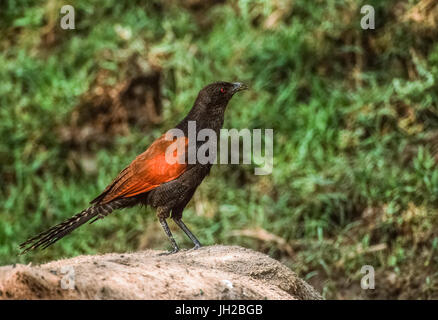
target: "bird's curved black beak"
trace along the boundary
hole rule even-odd
[[[244,84],[239,82],[235,82],[234,84],[233,82],[233,93],[235,93],[239,91],[246,90],[248,89],[248,86]]]

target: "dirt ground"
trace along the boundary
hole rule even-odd
[[[277,261],[261,253],[236,246],[220,246],[216,245],[195,250],[182,251],[172,255],[159,255],[159,251],[149,250],[132,253],[115,253],[91,256],[80,256],[69,259],[54,261],[40,266],[22,265],[6,266],[0,267],[0,299],[321,299],[320,294],[288,268]]]

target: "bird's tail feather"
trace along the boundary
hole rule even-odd
[[[103,218],[109,214],[114,210],[122,207],[129,206],[129,203],[123,199],[119,199],[106,204],[99,204],[91,206],[88,208],[70,218],[35,236],[20,244],[21,254],[25,254],[29,251],[42,247],[43,250],[70,233],[91,219],[94,219],[89,223],[92,223],[99,219]]]

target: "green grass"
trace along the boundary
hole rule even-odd
[[[205,245],[216,243],[244,245],[267,253],[290,266],[330,298],[438,298],[437,230],[438,182],[436,139],[438,126],[438,44],[431,40],[433,33],[424,21],[415,23],[400,19],[402,15],[419,1],[367,1],[376,7],[376,30],[360,30],[360,3],[355,1],[295,1],[281,10],[269,1],[242,1],[213,6],[200,15],[171,1],[135,1],[123,3],[111,0],[76,1],[76,31],[59,29],[59,7],[34,1],[8,1],[0,5],[0,78],[0,232],[0,264],[39,262],[77,255],[150,248],[165,249],[168,245],[151,209],[135,208],[115,213],[96,224],[84,226],[45,251],[17,257],[18,244],[27,238],[80,211],[139,153],[156,137],[179,121],[190,108],[200,88],[207,83],[218,80],[240,80],[250,85],[251,90],[233,98],[226,113],[225,128],[274,128],[274,171],[270,176],[254,176],[253,165],[218,165],[200,187],[184,214],[185,219]],[[128,57],[133,55],[144,61],[156,56],[163,70],[164,123],[144,130],[133,126],[129,135],[115,137],[110,147],[91,146],[88,152],[94,155],[98,171],[90,173],[78,166],[83,155],[62,142],[58,129],[66,126],[100,71],[108,70],[107,84],[122,83]],[[360,289],[360,267],[366,263],[376,268],[376,290],[368,293]],[[294,250],[291,256],[280,242],[260,237],[238,236],[240,230],[260,228],[283,239]],[[56,41],[53,45],[45,44],[43,36],[51,22]],[[131,37],[126,40],[117,35],[116,24],[131,31]],[[271,29],[265,24],[279,10],[283,13]],[[179,242],[188,247],[191,242],[174,228]],[[397,3],[403,3],[401,12],[393,13]]]

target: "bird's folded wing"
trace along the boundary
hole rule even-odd
[[[184,160],[187,152],[188,140],[185,136],[170,141],[166,139],[164,134],[154,142],[145,152],[141,154],[113,180],[98,197],[94,199],[91,203],[97,203],[104,204],[116,199],[131,197],[151,190],[162,184],[173,180],[179,177],[187,168],[187,162],[178,160]]]

